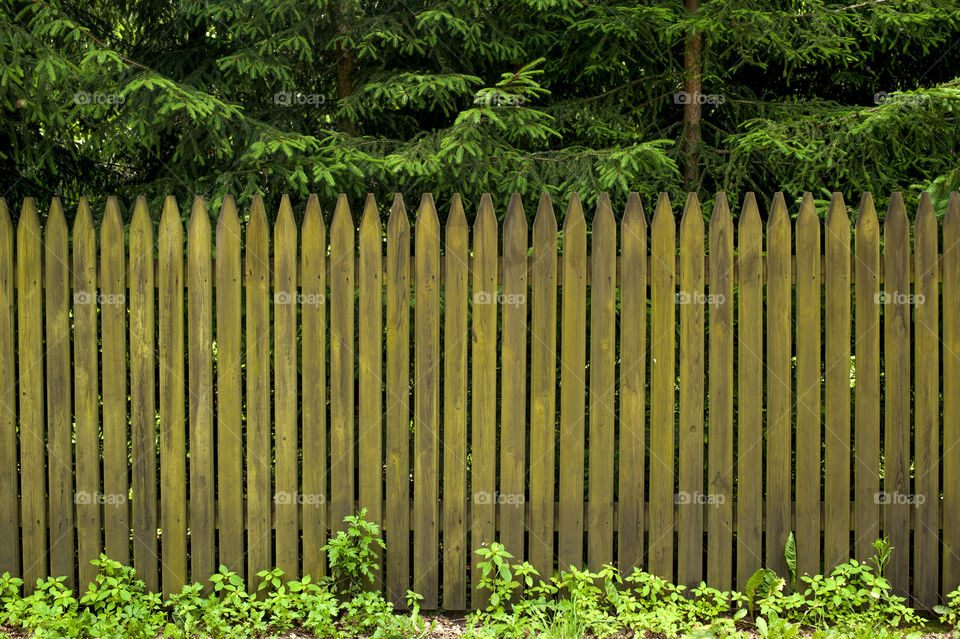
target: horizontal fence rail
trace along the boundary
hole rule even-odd
[[[794,532],[799,573],[821,573],[850,558],[867,559],[882,535],[896,548],[886,573],[897,592],[929,607],[960,583],[960,199],[953,193],[941,220],[924,194],[912,224],[897,192],[881,222],[867,193],[853,223],[839,194],[821,212],[806,194],[793,220],[780,194],[763,217],[751,193],[735,219],[722,193],[707,217],[692,193],[680,212],[662,195],[649,217],[634,193],[618,217],[603,194],[588,226],[578,195],[570,196],[561,221],[544,195],[531,222],[516,194],[500,217],[487,195],[469,221],[459,197],[453,197],[443,229],[431,194],[424,195],[412,220],[399,196],[383,221],[372,195],[358,211],[342,195],[326,220],[315,195],[296,216],[286,196],[271,227],[262,198],[254,198],[243,223],[232,198],[226,198],[215,225],[198,197],[185,226],[175,198],[167,198],[158,220],[141,197],[126,224],[116,199],[110,197],[98,229],[85,199],[75,211],[71,232],[61,203],[54,198],[43,223],[33,200],[25,200],[15,221],[0,198],[0,570],[28,580],[65,574],[71,587],[91,581],[99,552],[134,566],[150,588],[169,594],[190,581],[204,581],[222,564],[254,581],[257,571],[277,565],[288,575],[323,576],[329,568],[321,548],[359,508],[382,527],[386,543],[376,584],[401,608],[408,588],[423,594],[423,608],[468,609],[484,605],[473,548],[498,540],[545,575],[569,566],[640,568],[681,583],[739,589],[763,565],[787,575],[783,546]]]

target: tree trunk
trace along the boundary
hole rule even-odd
[[[684,137],[682,149],[683,161],[683,171],[685,186],[688,190],[695,190],[700,180],[699,161],[699,151],[701,139],[701,66],[702,38],[699,32],[691,30],[686,37],[684,48],[684,91],[686,98],[684,105]],[[692,15],[699,9],[699,0],[685,0],[686,11]]]
[[[354,87],[352,75],[355,67],[355,52],[341,43],[337,47],[336,53],[337,57],[337,91],[338,99],[343,99],[350,96],[354,93]],[[332,10],[331,15],[334,31],[338,37],[349,33],[351,18],[349,8],[349,0],[341,0]],[[342,130],[352,136],[357,135],[353,123],[344,118],[339,123]]]

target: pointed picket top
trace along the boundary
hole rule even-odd
[[[295,256],[296,248],[296,236],[297,228],[289,196],[283,193],[277,217],[274,227],[274,233],[275,245],[279,245],[282,238],[294,238],[293,243],[293,250]]]
[[[662,191],[658,197],[652,221],[652,228],[656,229],[668,225],[675,228],[676,222],[668,194]]]
[[[680,221],[681,234],[692,233],[698,233],[702,234],[704,228],[703,215],[698,196],[695,192],[689,192]]]
[[[256,194],[251,201],[250,212],[248,221],[248,225],[256,227],[259,231],[260,228],[266,228],[268,224],[262,195]]]
[[[9,209],[5,199],[6,198],[0,197],[0,231],[4,230],[4,227],[10,227],[11,225]],[[85,198],[82,199],[85,201]]]
[[[797,226],[798,228],[820,222],[817,215],[816,208],[813,196],[811,192],[805,192],[802,197],[797,217]]]
[[[850,233],[850,217],[847,213],[847,206],[843,199],[843,193],[835,192],[830,198],[830,206],[827,210],[827,230],[833,233],[841,233],[849,237]]]
[[[630,192],[627,199],[621,223],[621,234],[624,241],[629,236],[637,239],[641,241],[645,244],[646,240],[646,231],[647,223],[643,209],[641,198],[637,192]]]
[[[347,197],[344,193],[338,194],[331,226],[331,235],[353,234],[355,228]]]
[[[614,239],[616,232],[616,223],[608,193],[601,193],[598,197],[596,210],[593,222],[593,232],[595,236],[597,233],[604,234],[613,234]]]
[[[936,217],[931,197],[929,192],[923,192],[920,197],[916,221],[917,226],[923,225],[936,224]]]
[[[506,235],[521,234],[526,234],[527,230],[527,225],[526,216],[523,211],[522,199],[519,193],[513,193],[510,198],[507,208],[504,220],[504,231]]]
[[[81,196],[77,206],[77,209],[74,217],[73,234],[78,235],[85,235],[91,232],[93,227],[92,215],[87,198],[85,196]],[[5,208],[4,203],[0,202],[0,217],[2,217]]]
[[[388,237],[398,237],[400,233],[408,232],[409,228],[409,221],[402,195],[399,191],[395,196],[391,208],[387,223]]]
[[[858,212],[856,222],[856,231],[858,235],[863,233],[876,232],[878,228],[879,224],[871,191],[870,192],[864,192]]]
[[[557,231],[557,222],[551,199],[549,194],[545,190],[541,196],[538,206],[533,225],[535,236],[554,236],[554,242]]]
[[[748,192],[745,197],[738,222],[738,228],[742,231],[749,228],[751,231],[756,227],[762,226],[762,223],[759,212],[759,207],[754,192]]]
[[[169,195],[165,198],[160,220],[159,237],[172,234],[173,240],[182,235],[182,225],[180,213],[174,196]]]
[[[34,199],[29,197],[24,199],[19,220],[18,219],[17,228],[18,244],[21,237],[28,239],[34,238],[39,239],[40,235],[40,226]]]
[[[52,198],[45,226],[45,236],[49,236],[52,232],[55,235],[66,234],[67,228],[65,217],[61,201],[59,197]]]
[[[153,225],[145,196],[141,195],[136,200],[130,226],[131,262],[135,261],[142,257],[152,258],[153,244]],[[137,251],[146,251],[150,250],[148,255],[140,255]],[[122,222],[118,221],[119,227],[122,232]],[[109,205],[107,214],[109,215]]]
[[[455,192],[452,199],[446,225],[446,232],[449,233],[452,231],[467,228],[467,222],[460,194]]]
[[[418,209],[415,223],[419,226],[429,225],[430,227],[439,228],[439,220],[434,200],[432,193],[423,193]]]
[[[325,230],[324,222],[318,196],[315,194],[310,194],[306,204],[303,220],[301,227],[301,231],[304,238],[319,238],[321,233]],[[326,253],[325,245],[322,249],[322,254]]]
[[[367,242],[374,241],[379,245],[382,241],[382,232],[379,212],[375,198],[372,193],[368,193],[364,205],[360,220],[359,231],[361,242]],[[367,236],[371,234],[374,235],[376,239]]]
[[[885,235],[889,233],[903,233],[906,237],[908,221],[905,204],[901,192],[897,191],[891,194],[891,196],[886,217],[884,221],[884,231]]]
[[[582,203],[578,192],[572,192],[570,197],[563,223],[563,229],[565,235],[578,226],[582,226],[585,224]]]
[[[210,233],[210,223],[204,199],[203,197],[199,195],[195,197],[189,222],[188,234],[191,239],[195,237],[198,242],[205,238],[209,241]]]
[[[732,218],[728,201],[725,192],[718,192],[711,214],[709,227],[712,234],[716,230],[728,229],[732,227]]]
[[[224,242],[235,237],[239,240],[239,220],[235,201],[233,195],[226,195],[223,200],[219,214],[217,224],[217,243],[219,247]]]

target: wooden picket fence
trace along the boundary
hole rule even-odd
[[[86,585],[99,552],[133,565],[151,588],[169,593],[226,565],[256,583],[256,571],[276,565],[289,574],[326,574],[322,544],[361,506],[385,531],[381,584],[398,604],[409,587],[424,595],[424,608],[463,609],[481,604],[474,548],[497,539],[547,575],[559,566],[635,566],[686,584],[738,587],[761,565],[788,574],[782,549],[794,530],[800,573],[817,573],[853,556],[865,560],[882,534],[896,547],[887,574],[897,590],[929,606],[960,582],[960,197],[953,193],[942,224],[924,195],[912,231],[901,195],[893,194],[881,229],[870,194],[863,196],[854,230],[839,194],[822,217],[808,194],[793,223],[782,195],[774,197],[764,224],[754,195],[747,195],[736,224],[721,193],[705,225],[700,203],[690,194],[678,224],[669,199],[661,195],[649,224],[636,194],[631,194],[618,224],[606,195],[599,198],[589,236],[580,198],[571,195],[560,230],[550,198],[541,199],[530,232],[519,196],[509,200],[501,234],[492,200],[482,198],[471,229],[459,198],[454,198],[443,230],[431,195],[424,195],[411,228],[403,200],[396,197],[384,228],[372,196],[363,207],[358,229],[346,198],[338,199],[328,230],[316,196],[307,201],[300,225],[286,196],[271,231],[262,199],[254,199],[244,226],[230,197],[222,205],[214,236],[204,201],[196,199],[185,234],[175,199],[166,199],[157,232],[145,199],[135,202],[128,234],[116,199],[109,200],[98,232],[86,201],[77,208],[71,238],[61,204],[54,199],[42,229],[34,202],[25,200],[16,224],[0,199],[0,567],[32,581],[52,573]]]

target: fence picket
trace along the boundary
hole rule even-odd
[[[22,543],[24,584],[26,592],[31,592],[37,579],[48,574],[46,494],[45,423],[43,380],[43,350],[42,319],[42,262],[40,225],[33,199],[25,199],[17,227],[17,277],[18,321],[17,325],[19,393]]]
[[[469,547],[472,551],[495,540],[495,509],[493,498],[496,488],[496,444],[497,422],[496,400],[497,338],[497,310],[495,305],[478,301],[497,294],[498,259],[497,223],[490,195],[483,194],[473,228],[472,313],[472,382],[471,477],[471,538]],[[476,609],[486,606],[489,592],[478,588],[479,556],[471,551],[471,607]]]
[[[782,575],[788,574],[784,554],[784,547],[791,529],[791,442],[792,420],[791,408],[792,352],[791,306],[792,302],[791,249],[791,225],[782,192],[774,196],[767,226],[767,312],[766,339],[767,401],[766,496],[765,509],[766,543],[764,566]]]
[[[912,492],[916,500],[913,517],[913,595],[922,606],[932,607],[938,603],[939,517],[939,438],[940,428],[939,361],[938,226],[930,194],[926,191],[921,196],[915,224],[914,244],[915,248],[915,278],[913,304],[915,311],[914,344],[915,351],[914,406],[914,484]]]
[[[96,298],[98,293],[97,277],[96,237],[89,205],[85,198],[80,198],[73,229],[73,271],[74,375],[76,438],[76,494],[96,494],[100,489],[100,477],[99,353]],[[100,504],[80,503],[76,498],[77,543],[79,560],[79,586],[84,589],[95,577],[98,569],[83,558],[99,556],[102,551]],[[5,258],[6,240],[5,233],[9,226],[4,207],[0,203],[0,295],[9,292]],[[0,370],[5,370],[6,344],[2,341],[7,339],[4,326],[0,326]],[[5,322],[7,305],[5,301],[0,301],[0,322]],[[3,405],[0,397],[0,428],[6,425]],[[4,491],[4,477],[0,474],[0,492]],[[0,450],[7,443],[0,433]],[[0,526],[0,536],[7,532]],[[0,570],[9,570],[5,565],[0,565]],[[15,435],[11,449],[15,452]],[[0,517],[5,509],[0,505]]]
[[[327,398],[326,363],[327,344],[326,331],[326,251],[327,247],[326,230],[317,195],[311,195],[307,202],[301,229],[301,259],[302,293],[306,302],[301,309],[302,379],[302,416],[303,494],[311,497],[302,505],[303,527],[303,573],[317,579],[326,574],[325,553],[319,549],[326,543],[327,518],[326,479],[327,454],[326,415]]]
[[[725,194],[719,193],[711,215],[709,231],[709,295],[707,299],[709,318],[709,376],[707,445],[708,449],[707,494],[712,497],[707,506],[707,581],[724,590],[732,588],[733,565],[731,553],[733,546],[733,493],[734,471],[733,444],[734,439],[733,414],[734,351],[733,310],[734,243],[732,219]]]
[[[763,347],[763,273],[762,269],[763,229],[755,196],[752,192],[746,194],[738,223],[738,244],[737,267],[738,288],[737,309],[737,386],[738,400],[736,408],[737,434],[736,476],[737,492],[736,532],[737,548],[736,589],[743,590],[751,575],[764,566],[762,540],[763,518],[763,377],[765,366]]]
[[[675,396],[676,290],[675,267],[677,250],[675,220],[667,194],[661,194],[658,200],[651,227],[650,290],[651,310],[651,381],[650,478],[648,549],[649,571],[670,580],[674,579],[674,512],[676,472],[674,466],[676,400]]]
[[[880,511],[875,499],[880,487],[879,471],[880,463],[880,305],[876,302],[879,292],[880,262],[879,225],[871,194],[865,192],[858,213],[855,231],[855,296],[856,300],[855,321],[855,354],[856,370],[855,393],[855,476],[854,485],[855,515],[855,555],[858,560],[865,560],[874,553],[870,544],[880,536]]]
[[[438,563],[438,499],[439,395],[440,259],[440,239],[439,222],[432,195],[428,193],[423,195],[417,215],[415,229],[416,263],[415,318],[414,451],[414,519],[413,570],[414,590],[423,596],[422,604],[427,610],[438,606],[439,575]]]
[[[563,223],[562,302],[561,318],[560,431],[560,467],[564,469],[559,478],[559,497],[558,564],[560,569],[567,569],[571,566],[580,567],[583,561],[583,513],[585,380],[586,290],[587,268],[586,227],[579,194],[572,193]]]
[[[74,541],[73,422],[71,411],[70,300],[68,233],[64,212],[59,198],[53,198],[44,230],[44,281],[46,330],[45,334],[47,421],[47,460],[50,550],[50,569],[52,574],[66,576],[65,585],[71,588],[75,585],[74,568]]]
[[[243,577],[246,573],[244,558],[244,523],[241,402],[241,368],[243,360],[241,356],[241,229],[233,197],[226,197],[222,203],[216,230],[216,335],[217,357],[216,367],[217,393],[217,523],[219,539],[219,563]]]
[[[386,286],[387,290],[386,311],[386,403],[385,416],[386,438],[386,510],[385,517],[387,546],[386,557],[386,585],[388,598],[397,606],[404,604],[407,590],[410,586],[409,554],[406,550],[409,544],[410,525],[409,462],[409,433],[410,415],[409,400],[410,318],[410,226],[402,198],[398,193],[392,205],[387,227]]]
[[[529,560],[541,575],[551,575],[554,568],[554,477],[556,461],[555,455],[557,362],[557,221],[549,194],[542,193],[533,225],[533,246],[531,272],[531,348],[530,445]]]
[[[281,200],[278,215],[274,225],[273,309],[274,365],[274,444],[275,448],[273,497],[275,524],[275,566],[283,570],[286,579],[295,579],[299,574],[299,473],[298,382],[297,311],[300,299],[297,287],[297,228],[289,198],[285,194]]]
[[[646,385],[647,359],[646,355],[647,301],[647,226],[639,195],[633,191],[628,197],[621,225],[621,261],[620,358],[620,452],[618,534],[618,561],[622,567],[644,566],[645,454],[647,417],[646,412]]]
[[[154,302],[155,292],[154,229],[145,198],[137,198],[130,227],[129,291],[130,301],[130,344],[143,346],[133,349],[130,355],[131,435],[133,554],[134,565],[148,587],[155,591],[159,589],[160,581],[157,545],[157,487],[156,474],[157,462],[156,363],[156,340]],[[104,297],[104,303],[117,301]]]
[[[259,581],[258,572],[272,567],[272,501],[270,493],[271,485],[270,356],[269,290],[270,286],[269,231],[263,200],[256,195],[252,202],[246,228],[244,279],[246,294],[245,340],[246,402],[246,493],[247,585],[252,588]]]
[[[166,596],[178,592],[187,581],[187,515],[186,490],[185,399],[183,301],[183,230],[179,211],[173,196],[168,196],[163,207],[158,234],[158,273],[160,422],[160,495],[162,555],[161,585]]]
[[[810,193],[805,193],[801,203],[796,225],[797,258],[796,293],[797,316],[796,323],[796,473],[795,477],[797,573],[814,575],[820,573],[820,534],[821,418],[821,332],[820,222]]]
[[[825,334],[824,379],[825,385],[824,472],[824,570],[829,570],[838,564],[848,562],[850,549],[850,469],[851,457],[850,408],[851,394],[850,389],[851,369],[850,346],[850,223],[843,197],[837,192],[832,197],[826,222],[824,237],[824,250],[826,255],[825,288]]]
[[[496,500],[500,518],[500,540],[517,561],[524,561],[524,503],[526,413],[527,329],[527,249],[529,245],[527,223],[519,195],[513,194],[508,205],[503,226],[503,274],[502,295],[499,299],[492,297],[488,302],[502,310],[501,369],[500,499]]]
[[[884,375],[885,410],[884,423],[884,468],[883,491],[895,499],[882,505],[883,530],[892,545],[902,549],[909,549],[909,506],[905,503],[897,503],[896,497],[910,494],[909,460],[910,452],[910,305],[908,301],[910,290],[910,264],[909,225],[902,195],[898,192],[892,195],[884,225]],[[895,592],[902,597],[908,594],[910,552],[892,553],[887,576]]]
[[[454,194],[445,230],[444,251],[444,339],[443,420],[443,541],[443,607],[448,610],[462,610],[466,608],[466,571],[467,551],[466,526],[467,464],[467,347],[469,339],[468,325],[469,229],[459,194]]]
[[[949,195],[947,210],[943,222],[943,252],[942,259],[943,281],[943,339],[942,343],[943,375],[943,439],[944,445],[942,463],[943,472],[942,525],[943,530],[942,575],[941,593],[951,592],[960,585],[960,446],[953,446],[946,443],[960,441],[960,347],[960,194],[954,192]]]
[[[614,430],[615,368],[617,227],[608,194],[599,195],[591,239],[591,294],[589,443],[588,490],[588,567],[597,572],[604,564],[613,562],[613,516],[615,435]]]

